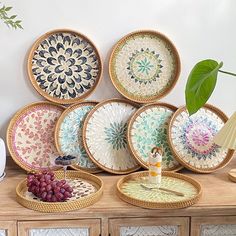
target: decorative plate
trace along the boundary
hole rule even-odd
[[[167,189],[171,191],[177,191],[185,196],[178,196],[175,194],[158,189],[147,189],[155,186],[146,183],[149,175],[147,170],[143,172],[138,172],[130,174],[120,179],[117,184],[117,192],[119,197],[123,200],[133,205],[139,206],[145,208],[153,209],[164,208],[182,208],[190,206],[196,203],[200,199],[202,192],[201,185],[195,180],[185,175],[172,172],[162,172],[162,177],[161,188]],[[147,188],[143,188],[144,182]]]
[[[84,124],[83,131],[84,139],[83,139],[85,148],[89,156],[98,166],[106,171],[113,173],[120,174],[124,174],[139,169],[140,167],[136,161],[131,155],[128,150],[127,145],[127,124],[128,120],[132,114],[136,111],[137,105],[128,101],[120,99],[111,99],[100,103],[92,109],[86,118]]]
[[[49,168],[53,169],[57,169],[60,167],[53,166],[54,159],[59,155],[54,144],[54,132],[55,124],[64,109],[62,106],[56,105],[49,102],[36,102],[25,107],[18,111],[14,116],[10,122],[7,132],[7,140],[8,148],[12,157],[17,164],[21,167],[27,171],[35,171],[47,169]]]
[[[110,77],[115,87],[122,95],[131,100],[141,103],[149,103],[157,100],[169,93],[176,83],[180,72],[180,61],[178,53],[175,47],[167,37],[155,31],[137,31],[129,34],[122,38],[115,46],[110,57],[109,68]]]
[[[44,202],[39,199],[32,194],[27,191],[27,180],[25,179],[19,183],[16,189],[17,201],[22,205],[27,208],[43,212],[61,212],[70,211],[78,209],[89,206],[93,204],[99,200],[102,195],[103,189],[103,183],[101,179],[96,176],[92,175],[88,173],[75,171],[67,171],[67,180],[70,185],[73,189],[73,193],[72,198],[64,202]],[[58,179],[63,179],[64,175],[63,171],[56,171],[55,174]]]
[[[82,140],[82,129],[85,118],[89,112],[98,102],[90,102],[88,101],[77,104],[73,105],[65,110],[60,117],[57,122],[55,130],[55,142],[58,152],[62,155],[70,155],[74,156],[79,157],[79,163],[76,165],[70,166],[74,169],[79,170],[79,169],[91,172],[92,173],[96,173],[102,171],[91,161],[86,152]]]
[[[28,71],[29,77],[34,87],[42,96],[51,101],[61,104],[69,104],[77,102],[87,97],[96,87],[101,77],[102,71],[102,64],[100,56],[94,44],[85,36],[80,33],[70,30],[59,29],[51,31],[41,36],[34,44],[30,52],[28,60]]]
[[[224,124],[227,120],[227,116],[221,111],[215,107],[210,105],[206,105],[194,114],[189,117],[188,113],[185,107],[179,108],[173,116],[170,122],[169,127],[169,139],[170,146],[175,154],[177,159],[182,165],[191,170],[201,173],[209,173],[221,168],[228,164],[233,156],[233,151],[228,149],[222,148],[214,143],[213,139],[217,132],[222,128]]]
[[[231,181],[236,182],[236,169],[232,169],[228,172],[228,176]]]
[[[144,168],[148,168],[148,164],[149,154],[152,148],[156,146],[161,147],[164,152],[162,162],[162,166],[163,170],[168,170],[168,171],[181,169],[183,167],[175,160],[175,156],[172,152],[169,146],[167,133],[168,129],[168,124],[172,116],[177,109],[177,108],[169,104],[163,103],[153,103],[140,108],[139,110],[135,112],[130,121],[128,125],[128,146],[133,154],[137,160]]]

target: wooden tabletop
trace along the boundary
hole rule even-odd
[[[47,219],[70,219],[87,218],[132,217],[144,217],[177,216],[199,216],[222,215],[236,215],[236,183],[229,180],[227,174],[229,170],[236,167],[235,157],[228,166],[214,173],[208,174],[198,174],[185,170],[180,171],[192,177],[201,183],[203,190],[203,195],[198,203],[190,207],[183,209],[168,210],[164,209],[154,210],[145,209],[128,204],[119,199],[116,195],[116,182],[122,177],[119,175],[113,175],[104,173],[98,174],[104,182],[104,192],[102,198],[95,204],[87,208],[64,213],[41,213],[23,207],[16,202],[15,188],[20,181],[26,177],[25,172],[15,165],[11,163],[6,169],[6,177],[0,184],[0,188],[1,192],[0,197],[0,220],[24,220]]]

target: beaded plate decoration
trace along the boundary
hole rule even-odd
[[[79,162],[75,165],[70,166],[74,169],[81,169],[93,173],[99,172],[102,170],[91,161],[87,154],[82,141],[83,137],[82,136],[82,131],[84,120],[87,115],[92,108],[98,103],[96,102],[91,102],[88,101],[73,105],[65,110],[60,117],[57,122],[55,132],[55,143],[58,151],[62,156],[66,155],[70,155],[78,157]]]
[[[182,165],[191,170],[202,173],[209,173],[223,167],[228,164],[231,159],[233,155],[233,151],[228,149],[222,148],[214,143],[213,139],[217,132],[221,129],[228,119],[226,115],[221,111],[215,107],[210,105],[206,105],[196,113],[190,116],[189,115],[185,107],[179,108],[173,116],[170,122],[169,129],[169,142],[172,149],[175,154],[177,159]]]
[[[175,47],[167,37],[155,31],[137,31],[129,34],[122,38],[115,46],[110,57],[109,68],[110,76],[113,83],[116,88],[122,95],[131,100],[141,103],[147,103],[155,101],[166,95],[174,86],[179,76],[180,70],[180,61],[178,53]]]
[[[61,167],[57,167],[53,164],[55,159],[59,155],[56,149],[54,142],[54,134],[55,124],[57,120],[62,113],[64,109],[62,106],[56,105],[49,102],[38,102],[29,105],[23,108],[15,114],[10,123],[8,127],[7,134],[7,142],[9,151],[12,157],[17,164],[24,169],[28,171],[35,171],[44,170],[49,168],[53,169],[57,169]]]
[[[128,101],[120,99],[111,99],[100,103],[94,107],[85,119],[83,131],[84,139],[83,139],[85,148],[91,160],[95,163],[101,168],[109,172],[119,174],[129,173],[130,172],[139,169],[140,167],[137,162],[129,152],[127,146],[127,124],[128,120],[133,113],[137,110],[137,105]]]
[[[178,192],[182,194],[182,196],[177,195],[173,193],[164,191],[160,189],[158,189],[156,185],[148,183],[148,172],[147,171],[143,172],[139,172],[133,173],[122,178],[117,182],[118,195],[121,199],[131,204],[145,208],[149,208],[153,209],[158,208],[183,208],[192,205],[198,201],[202,193],[201,186],[198,182],[188,176],[172,172],[162,172],[162,179],[160,188],[166,189],[174,192]]]
[[[62,104],[69,104],[74,103],[83,99],[90,95],[97,85],[101,77],[102,67],[101,59],[97,49],[90,39],[80,33],[70,30],[53,30],[40,37],[34,44],[30,52],[28,60],[28,71],[29,77],[34,87],[42,96],[51,101]]]
[[[162,166],[163,170],[167,170],[169,171],[174,170],[178,170],[183,167],[176,161],[175,156],[172,152],[169,146],[168,139],[168,125],[171,118],[177,108],[169,104],[163,103],[153,103],[140,108],[131,118],[128,127],[128,145],[131,151],[137,160],[144,168],[148,168],[148,161],[150,152],[154,146],[161,147],[163,151]]]

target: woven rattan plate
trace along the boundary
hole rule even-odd
[[[153,209],[166,208],[164,209],[184,208],[192,205],[196,203],[200,199],[202,192],[201,186],[198,182],[191,178],[185,175],[172,172],[162,172],[162,178],[161,187],[167,188],[170,190],[181,192],[185,196],[178,196],[174,194],[165,192],[161,190],[149,190],[145,189],[140,185],[144,183],[144,178],[146,183],[148,176],[148,171],[141,172],[133,173],[121,178],[117,183],[117,193],[120,198],[126,202],[130,203],[130,204],[145,208]],[[149,184],[144,184],[147,186]]]
[[[172,116],[177,109],[178,108],[166,103],[153,103],[142,107],[136,111],[130,120],[128,126],[128,146],[133,154],[137,160],[144,168],[148,169],[148,160],[151,149],[156,146],[161,147],[163,151],[162,169],[166,171],[177,171],[183,167],[175,160],[175,156],[169,146],[167,133],[168,129],[168,124]]]
[[[93,189],[90,194],[85,196],[79,197],[73,197],[72,195],[72,200],[68,200],[67,202],[44,202],[39,200],[35,198],[30,194],[28,193],[26,184],[27,180],[26,179],[20,182],[16,188],[17,201],[22,205],[27,208],[37,211],[46,212],[62,212],[76,210],[82,208],[87,207],[93,204],[99,200],[102,195],[103,189],[103,183],[101,179],[96,176],[90,174],[85,172],[71,171],[67,171],[67,180],[74,181],[81,181],[88,186],[91,186]],[[64,173],[60,171],[56,171],[55,174],[57,179],[63,179]],[[73,188],[75,192],[77,188]]]
[[[232,169],[228,172],[228,176],[231,181],[236,182],[236,169]]]
[[[112,82],[118,91],[124,96],[133,101],[141,103],[146,103],[153,102],[168,94],[175,85],[179,76],[180,70],[180,61],[178,53],[172,42],[164,35],[155,31],[145,30],[131,33],[125,36],[115,45],[110,58],[109,65],[109,71]]]
[[[190,116],[188,114],[186,107],[182,107],[177,110],[171,119],[169,126],[169,134],[168,138],[172,151],[175,153],[177,161],[187,168],[193,171],[201,173],[209,173],[217,170],[227,165],[233,156],[233,150],[226,149],[219,146],[214,143],[213,138],[226,122],[228,118],[222,111],[211,105],[207,104],[196,113]]]
[[[130,153],[127,146],[127,124],[130,117],[138,108],[137,104],[123,99],[110,99],[102,102],[95,106],[89,113],[86,118],[84,122],[83,131],[83,140],[85,149],[92,161],[96,164],[102,169],[108,172],[116,174],[124,174],[129,173],[136,170],[140,168],[139,164],[135,159]]]
[[[33,45],[30,51],[28,61],[28,73],[31,83],[38,93],[50,101],[62,104],[71,104],[82,100],[91,94],[96,87],[101,77],[102,71],[102,62],[98,51],[93,42],[84,35],[75,31],[66,29],[59,29],[48,32],[40,37]]]
[[[92,162],[88,156],[84,147],[82,140],[82,131],[84,120],[87,115],[92,108],[98,103],[96,102],[86,101],[71,106],[66,109],[62,114],[58,120],[56,124],[55,133],[55,141],[56,147],[60,155],[70,155],[78,157],[78,164],[71,166],[73,169],[80,170],[89,171],[87,172],[94,173],[101,172],[101,169]]]
[[[27,171],[37,171],[47,169],[49,168],[54,170],[60,168],[55,166],[54,162],[55,158],[59,155],[56,149],[54,142],[54,131],[56,122],[64,110],[64,107],[48,102],[38,102],[30,104],[24,107],[17,112],[13,117],[9,124],[7,132],[7,142],[8,148],[12,158],[19,166]]]

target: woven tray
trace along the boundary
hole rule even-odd
[[[148,103],[156,101],[165,96],[173,89],[178,79],[180,72],[180,59],[177,50],[172,42],[164,35],[158,32],[150,30],[134,31],[120,39],[114,47],[109,60],[109,72],[111,80],[116,89],[125,97],[133,101],[141,103]]]
[[[220,169],[227,165],[233,157],[234,151],[229,149],[224,148],[219,146],[214,143],[214,137],[224,125],[228,119],[226,115],[219,109],[209,104],[205,104],[198,112],[191,116],[189,116],[185,106],[178,109],[174,114],[171,119],[169,123],[168,138],[169,143],[172,150],[175,154],[176,160],[180,163],[185,167],[195,172],[202,173],[210,173]]]
[[[60,116],[64,110],[64,107],[55,104],[50,102],[42,101],[29,104],[22,108],[14,115],[9,124],[7,131],[7,145],[11,156],[16,163],[18,165],[22,168],[27,171],[40,171],[49,169],[53,170],[60,169],[54,163],[55,158],[59,156],[55,146],[53,137],[55,125],[57,120]]]
[[[138,163],[129,152],[127,145],[127,124],[130,117],[138,108],[138,104],[122,99],[109,99],[99,103],[89,113],[85,119],[83,127],[83,143],[86,151],[91,160],[98,166],[102,169],[108,172],[116,174],[125,174],[130,173],[140,168]]]
[[[162,182],[161,187],[180,192],[184,194],[184,196],[178,196],[174,194],[165,192],[160,190],[149,190],[142,188],[141,183],[143,183],[143,178],[147,179],[148,175],[148,170],[143,172],[139,172],[128,175],[120,179],[117,183],[117,193],[120,198],[126,202],[140,207],[152,209],[158,209],[163,208],[167,209],[184,208],[192,205],[196,203],[200,199],[202,192],[201,186],[198,182],[191,178],[185,175],[172,172],[162,172]],[[147,183],[145,185],[149,187],[154,187]]]
[[[91,174],[85,172],[71,171],[67,171],[66,176],[70,181],[77,179],[85,181],[87,185],[92,186],[94,189],[93,193],[89,194],[90,195],[80,197],[74,196],[69,200],[65,202],[43,202],[38,199],[32,194],[27,191],[27,187],[26,185],[27,181],[26,179],[20,182],[16,188],[17,202],[23,206],[27,208],[32,209],[36,211],[47,212],[62,212],[75,210],[89,206],[93,204],[99,200],[102,195],[103,189],[103,183],[101,179]],[[63,179],[64,173],[61,171],[55,171],[55,175],[57,179]],[[73,187],[74,191],[77,190]]]
[[[90,160],[85,150],[82,139],[83,139],[82,135],[82,131],[84,120],[89,112],[97,103],[92,101],[85,101],[83,102],[77,103],[67,108],[62,114],[56,123],[55,131],[54,136],[55,144],[58,151],[61,156],[66,155],[70,155],[78,157],[79,160],[77,164],[71,166],[72,169],[85,171],[91,173],[97,173],[103,171]]]
[[[128,141],[128,146],[131,152],[140,164],[146,169],[148,169],[148,159],[150,151],[155,145],[162,148],[164,152],[162,162],[162,171],[177,171],[183,168],[175,159],[175,155],[171,152],[168,141],[168,124],[172,116],[177,109],[178,108],[166,103],[153,103],[144,106],[137,110],[132,116],[128,124],[128,131],[127,135]]]
[[[40,95],[53,102],[61,104],[72,104],[76,102],[81,101],[90,95],[96,88],[102,76],[102,63],[100,55],[94,43],[86,36],[73,30],[67,29],[57,29],[46,33],[37,39],[33,45],[29,53],[27,66],[29,78],[34,88]]]

